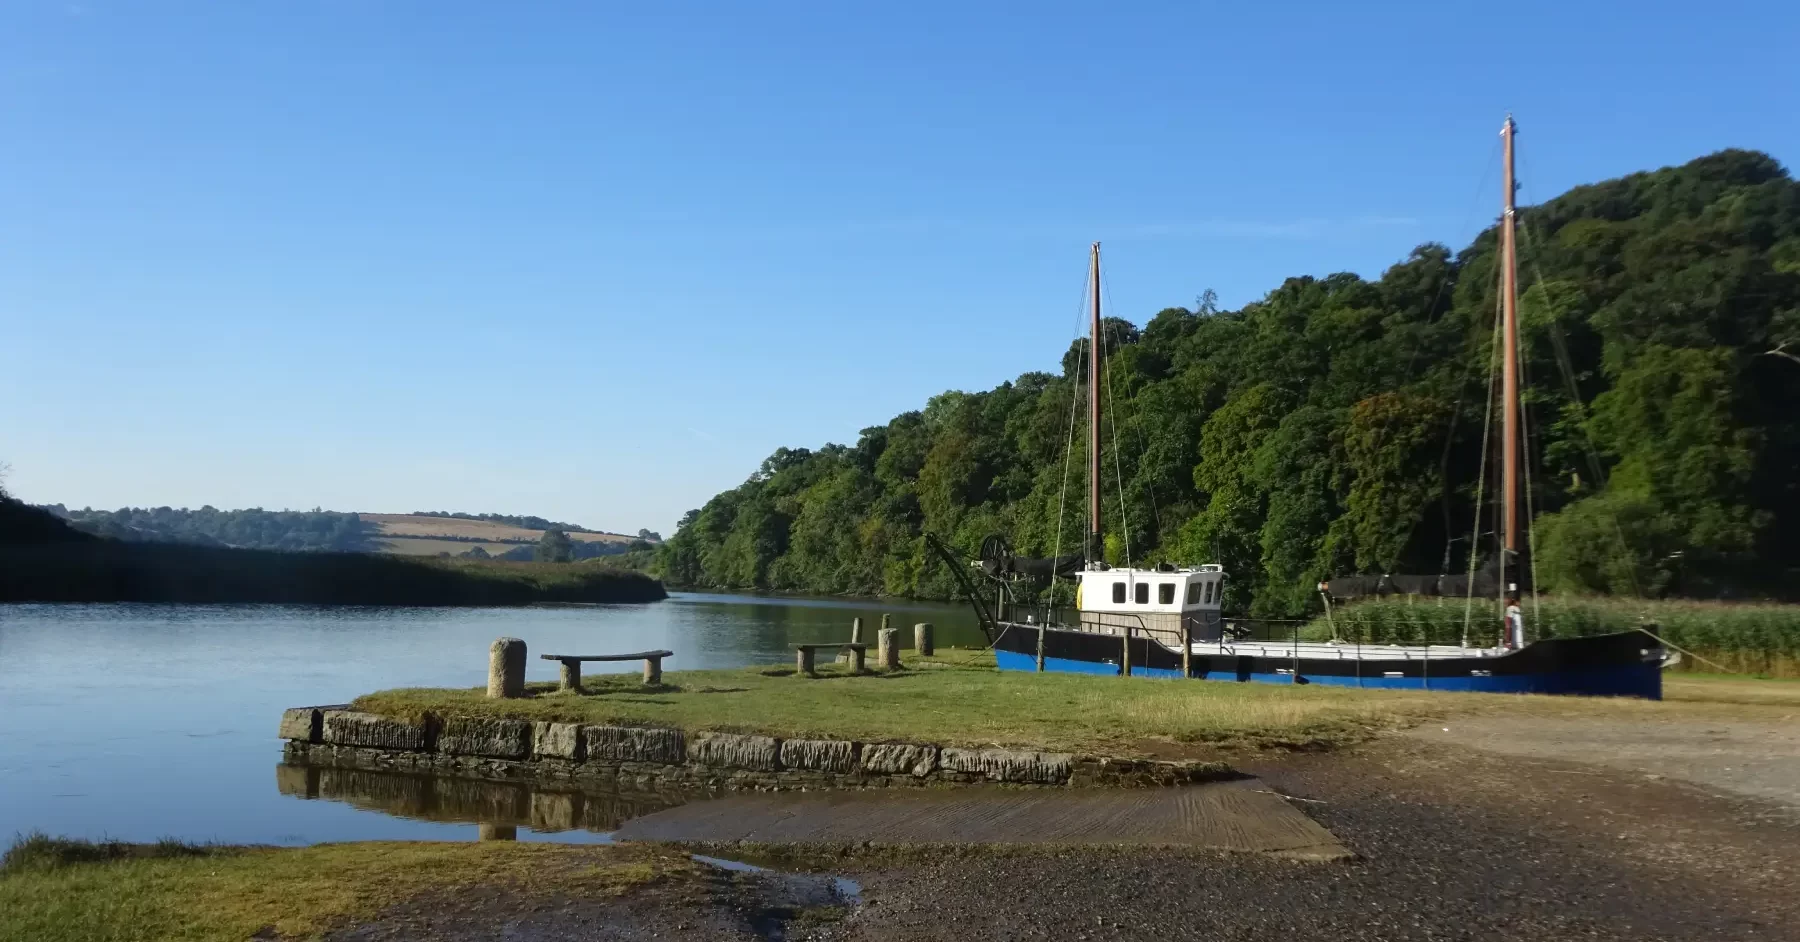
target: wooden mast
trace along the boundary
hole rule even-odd
[[[1100,404],[1099,396],[1101,318],[1100,243],[1095,241],[1091,248],[1090,284],[1092,289],[1088,380],[1089,416],[1088,468],[1089,474],[1089,531],[1087,556],[1090,563],[1101,562],[1104,556],[1101,515]]]
[[[1514,149],[1516,129],[1512,116],[1508,114],[1501,133],[1503,141],[1503,213],[1501,221],[1503,349],[1503,394],[1502,555],[1502,591],[1508,591],[1517,578],[1505,579],[1506,565],[1516,562],[1519,548],[1519,520],[1520,420],[1516,259]]]

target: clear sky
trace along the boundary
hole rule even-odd
[[[1793,3],[1212,3],[490,2],[0,0],[0,452],[17,495],[41,503],[533,513],[612,530],[660,529],[746,475],[774,448],[844,441],[947,388],[985,389],[1029,369],[1052,369],[1074,333],[1089,241],[1103,240],[1112,313],[1139,323],[1212,287],[1234,309],[1296,274],[1379,273],[1425,240],[1462,247],[1497,209],[1496,132],[1509,109],[1519,116],[1523,200],[1736,145],[1800,160],[1800,10]]]

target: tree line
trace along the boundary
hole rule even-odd
[[[1550,591],[1708,597],[1782,594],[1800,581],[1800,185],[1769,155],[1730,149],[1677,166],[1580,187],[1519,213],[1521,349],[1536,582]],[[1350,273],[1292,278],[1240,311],[1220,310],[1209,292],[1193,306],[1163,309],[1141,327],[1117,318],[1102,325],[1103,471],[1108,562],[1223,563],[1229,607],[1267,616],[1300,615],[1315,605],[1318,580],[1347,573],[1460,572],[1494,552],[1497,420],[1490,424],[1499,266],[1497,227],[1459,252],[1427,243],[1372,281]],[[747,480],[685,515],[675,535],[657,550],[654,567],[673,584],[802,592],[950,597],[955,586],[921,539],[932,531],[971,553],[994,532],[1032,556],[1078,551],[1085,525],[1083,341],[1075,342],[1055,372],[1031,372],[984,392],[946,392],[845,444],[777,449]]]

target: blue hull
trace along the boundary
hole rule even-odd
[[[1629,633],[1586,639],[1558,639],[1538,642],[1521,651],[1499,656],[1442,659],[1407,665],[1406,676],[1386,676],[1396,665],[1393,660],[1356,662],[1254,657],[1192,657],[1192,676],[1197,679],[1294,685],[1313,685],[1381,689],[1635,697],[1661,700],[1660,649]],[[1092,657],[1045,656],[1046,672],[1119,676],[1116,655],[1119,638],[1058,630],[1058,654],[1088,654]],[[1132,676],[1180,679],[1179,654],[1146,639],[1141,656],[1134,647]],[[1036,671],[1036,653],[1008,643],[1007,631],[995,648],[997,668],[1011,671]]]

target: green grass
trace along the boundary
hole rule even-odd
[[[350,843],[287,849],[195,846],[169,842],[148,845],[98,844],[33,836],[17,842],[0,863],[0,942],[126,942],[173,940],[236,942],[272,932],[283,938],[306,938],[377,915],[386,907],[422,897],[450,899],[462,887],[508,887],[518,895],[616,895],[652,881],[692,879],[704,871],[683,855],[654,847],[581,847],[505,842],[461,843]]]
[[[924,742],[964,746],[996,746],[1121,755],[1203,755],[1216,748],[1328,748],[1361,741],[1383,730],[1458,713],[1493,712],[1658,716],[1765,708],[1791,716],[1800,705],[1800,685],[1689,676],[1669,677],[1663,703],[1583,698],[1390,691],[996,671],[986,652],[946,650],[936,659],[908,658],[901,673],[850,676],[842,666],[823,667],[818,679],[799,677],[786,667],[668,673],[662,689],[644,688],[634,675],[589,675],[583,694],[556,691],[554,684],[531,684],[522,699],[487,699],[484,689],[409,688],[377,692],[356,699],[355,709],[417,721],[427,716],[500,716],[544,721],[662,726],[804,738]]]
[[[338,604],[355,605],[517,605],[535,602],[642,602],[666,598],[660,583],[641,574],[582,563],[558,564],[419,559],[373,554],[282,552],[99,540],[29,546],[0,546],[0,602],[121,602]]]
[[[1597,597],[1544,597],[1535,612],[1529,597],[1523,604],[1533,636],[1576,637],[1607,633],[1654,624],[1658,635],[1706,660],[1686,658],[1683,668],[1779,677],[1800,677],[1800,605],[1672,600],[1643,600]],[[1380,642],[1454,642],[1461,637],[1466,606],[1464,599],[1391,598],[1357,602],[1338,609],[1333,618],[1340,637]],[[1477,643],[1492,643],[1498,633],[1498,616],[1493,603],[1478,600],[1473,607],[1470,639]],[[1303,628],[1306,638],[1329,638],[1332,629],[1321,616]]]

